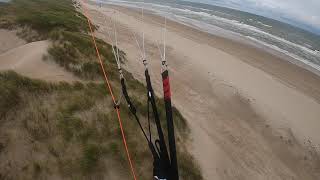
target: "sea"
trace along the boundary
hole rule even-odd
[[[164,16],[171,20],[176,21],[212,34],[216,35],[248,42],[256,45],[265,49],[269,49],[280,54],[291,57],[290,59],[294,59],[293,63],[300,65],[305,68],[311,70],[319,75],[320,69],[320,35],[315,34],[292,25],[268,18],[250,13],[224,7],[199,3],[190,2],[179,0],[100,0],[94,2],[101,3],[112,4],[136,8],[143,8],[154,12],[159,15]]]

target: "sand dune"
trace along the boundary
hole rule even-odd
[[[11,39],[0,39],[1,44],[8,44],[5,46],[0,46],[2,50],[3,49],[8,50],[0,55],[0,71],[13,70],[20,74],[24,75],[28,77],[46,80],[51,81],[74,81],[79,80],[71,74],[72,73],[67,72],[53,62],[49,60],[45,61],[43,60],[43,56],[47,54],[47,50],[50,44],[48,41],[41,41],[29,43],[21,46],[17,47],[21,42],[21,40],[14,40],[18,38],[13,38],[13,40],[10,44]],[[0,33],[4,33],[2,30]],[[13,49],[8,49],[11,47]]]
[[[4,53],[4,52],[13,48],[18,47],[25,44],[27,43],[25,41],[21,39],[16,36],[16,32],[14,31],[10,31],[2,29],[0,29],[0,54]]]
[[[168,22],[168,29],[167,36],[168,50],[167,54],[171,73],[173,93],[173,103],[187,119],[192,131],[192,141],[189,147],[201,166],[205,179],[243,179],[247,180],[268,179],[307,179],[317,179],[320,175],[320,159],[315,149],[320,145],[319,122],[320,112],[319,94],[320,78],[278,57],[253,47],[222,38],[209,35],[173,22]],[[95,24],[99,25],[97,36],[109,42],[107,31],[112,27],[108,18],[116,16],[119,36],[119,47],[125,51],[128,56],[127,69],[138,79],[143,82],[143,66],[139,58],[139,53],[132,36],[132,32],[140,33],[143,27],[145,30],[147,55],[156,92],[161,96],[160,58],[156,44],[160,39],[163,19],[151,14],[146,15],[142,24],[139,13],[131,9],[114,6],[99,8],[95,6],[86,4],[90,9],[90,16]]]

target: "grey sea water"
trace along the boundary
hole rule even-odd
[[[138,8],[142,7],[174,20],[200,29],[207,32],[217,35],[239,37],[268,48],[287,55],[308,66],[320,71],[320,36],[294,26],[275,20],[249,13],[223,7],[177,0],[145,0],[141,1],[127,0],[101,0],[97,2],[109,3]]]

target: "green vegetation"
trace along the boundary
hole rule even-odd
[[[71,32],[60,30],[51,32],[49,36],[54,42],[52,47],[48,51],[51,56],[58,64],[82,78],[91,80],[101,78],[101,70],[99,62],[98,63],[95,50],[93,47],[91,36],[82,33],[76,32]],[[113,56],[111,46],[107,44],[101,40],[97,40],[97,45],[99,49],[103,63],[109,65],[104,68],[108,69],[108,75],[114,80],[118,73],[116,66],[116,62]],[[122,60],[125,55],[121,50]]]
[[[30,79],[10,71],[0,73],[0,153],[13,146],[18,147],[19,145],[23,147],[16,155],[20,159],[0,159],[0,162],[23,162],[14,168],[2,163],[2,167],[6,166],[10,167],[8,171],[0,171],[0,179],[47,179],[51,177],[59,177],[69,179],[105,179],[111,171],[115,174],[120,174],[123,179],[130,179],[130,174],[122,142],[117,118],[114,112],[111,98],[102,83],[88,83],[76,82],[72,84],[64,83],[52,83]],[[53,60],[70,72],[85,80],[99,80],[101,76],[100,65],[97,61],[91,38],[88,34],[87,22],[83,15],[75,10],[71,0],[14,0],[8,4],[0,5],[0,28],[22,28],[19,35],[29,41],[44,39],[51,39],[53,46],[48,50],[50,57],[44,57],[44,60]],[[139,179],[150,179],[152,172],[152,161],[150,153],[137,124],[123,102],[121,108],[121,115],[125,128],[128,144],[138,175]],[[199,168],[184,146],[189,131],[186,121],[174,107],[174,118],[178,136],[178,151],[181,179],[202,179]],[[111,51],[111,46],[98,39],[97,43],[106,70],[113,86],[114,92],[118,98],[120,87],[116,64]],[[130,94],[144,122],[146,118],[146,88],[128,72],[124,71],[127,82],[127,86]],[[162,98],[157,100],[161,120],[165,118],[165,111]],[[121,51],[121,61],[125,63],[125,53]],[[28,149],[23,144],[29,144]],[[17,135],[11,134],[18,131]]]
[[[45,0],[12,0],[11,2],[4,4],[0,6],[0,28],[15,28],[20,27],[27,26],[38,32],[41,39],[47,39],[50,32],[59,29],[72,32],[86,32],[87,26],[86,28],[87,23],[86,18],[80,13],[76,11],[71,0],[55,0],[51,1]]]

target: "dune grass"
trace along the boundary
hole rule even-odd
[[[93,47],[91,36],[82,33],[57,30],[50,33],[49,38],[54,42],[52,47],[48,51],[53,60],[63,67],[72,72],[76,75],[84,79],[92,80],[101,78],[101,68],[99,63],[97,60],[95,49]],[[118,73],[116,66],[116,62],[113,56],[111,46],[102,41],[98,39],[97,41],[97,45],[100,51],[101,56],[102,60],[106,66],[105,66],[111,79],[115,79]],[[124,52],[120,51],[122,55],[123,60],[125,56]]]
[[[9,132],[6,127],[16,124],[23,124],[10,130],[14,129],[20,132],[24,132],[28,138],[24,139],[25,143],[39,144],[40,149],[38,153],[46,154],[45,162],[37,162],[35,167],[33,161],[27,161],[28,156],[18,156],[26,161],[26,166],[36,168],[34,173],[39,177],[51,177],[44,169],[59,169],[55,173],[67,178],[95,178],[102,176],[107,169],[117,172],[126,172],[128,167],[116,118],[112,106],[110,97],[106,96],[105,90],[103,84],[83,84],[79,82],[73,84],[61,83],[55,84],[23,77],[11,71],[0,74],[0,100],[1,104],[0,135],[1,136]],[[121,105],[121,115],[123,119],[127,136],[128,143],[138,172],[141,179],[147,179],[152,176],[151,157],[148,150],[138,126],[127,109],[125,105]],[[185,150],[180,148],[178,154],[181,161],[180,170],[183,179],[201,179],[201,177],[199,169],[192,160],[192,158]],[[23,176],[23,171],[20,173],[0,172],[0,174],[4,174],[9,178],[18,178],[19,175]],[[14,138],[1,145],[5,148],[20,141],[16,141]],[[108,167],[109,160],[118,165],[115,167]],[[123,175],[129,178],[130,173]],[[176,121],[184,121],[176,117]]]
[[[67,31],[76,32],[86,32],[86,18],[73,7],[73,2],[70,0],[55,0],[51,1],[45,0],[13,0],[8,3],[4,4],[0,6],[0,27],[5,28],[12,28],[18,26],[28,26],[37,31],[43,38],[47,38],[50,32],[56,29],[62,29]]]

